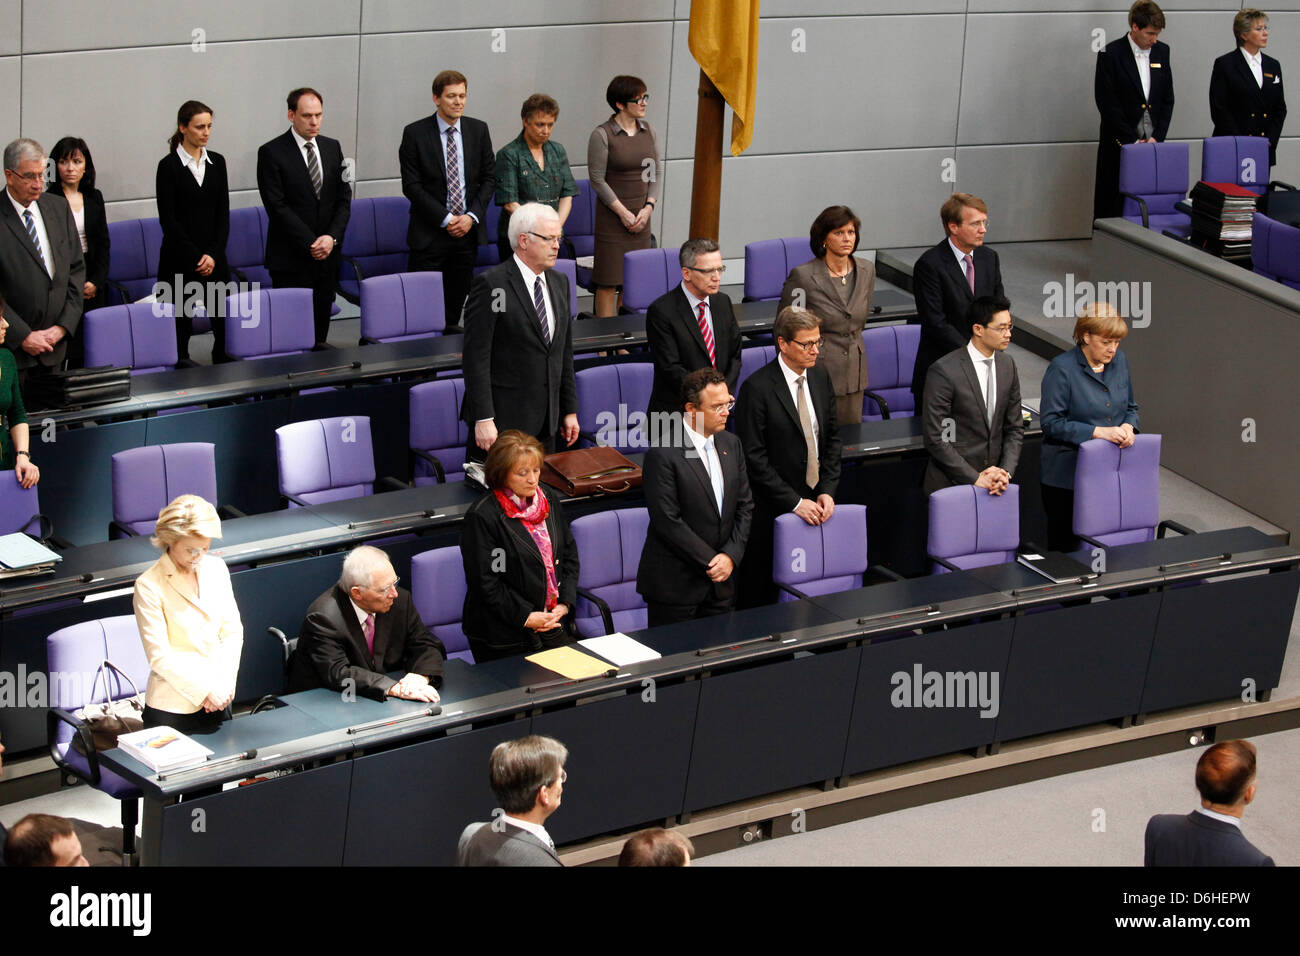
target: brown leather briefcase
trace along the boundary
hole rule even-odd
[[[552,454],[545,457],[541,477],[543,482],[571,496],[623,493],[642,484],[642,470],[613,447],[597,446]]]

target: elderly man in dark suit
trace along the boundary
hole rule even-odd
[[[1256,795],[1256,748],[1247,740],[1231,740],[1212,745],[1199,758],[1196,768],[1196,785],[1201,797],[1201,806],[1188,815],[1156,815],[1149,820],[1145,835],[1144,866],[1274,866],[1274,861],[1250,843],[1242,834],[1241,821],[1246,807]]]
[[[562,743],[552,738],[536,735],[498,744],[493,750],[490,759],[490,784],[501,811],[491,822],[469,824],[458,841],[457,866],[562,866],[544,823],[559,808],[567,775],[563,767],[569,753]]]
[[[65,360],[69,340],[77,332],[83,314],[85,264],[73,216],[66,200],[60,194],[45,191],[45,153],[40,144],[30,139],[16,139],[4,148],[6,195],[0,206],[0,287],[7,300],[5,315],[10,327],[4,344],[13,350],[20,377],[56,370]]]
[[[939,214],[948,237],[921,255],[913,269],[913,291],[920,322],[921,332],[911,385],[917,409],[921,406],[926,378],[930,365],[942,356],[966,343],[970,335],[966,317],[971,303],[977,296],[1004,295],[997,253],[983,244],[988,225],[988,208],[982,199],[967,193],[953,193],[942,206]]]
[[[1209,92],[1211,117],[1214,124],[1212,136],[1260,136],[1269,139],[1269,166],[1276,165],[1276,147],[1287,115],[1280,62],[1262,52],[1268,41],[1268,16],[1258,9],[1244,8],[1234,16],[1233,31],[1238,49],[1216,58],[1213,66]],[[1267,182],[1268,176],[1260,170],[1259,183]]]
[[[925,494],[957,484],[973,484],[999,496],[1008,485],[1018,463],[1023,433],[1020,387],[1015,363],[1006,352],[1011,340],[1012,321],[1009,301],[997,296],[976,298],[968,314],[969,341],[941,359],[929,369],[922,407],[924,444],[930,456],[924,479]]]
[[[1137,142],[1164,142],[1172,116],[1174,97],[1169,46],[1157,39],[1165,24],[1165,17],[1159,6],[1151,0],[1136,0],[1129,12],[1129,32],[1106,46],[1098,55],[1095,72],[1094,95],[1100,118],[1094,200],[1094,219],[1121,215],[1122,203],[1118,187],[1121,146]]]
[[[269,218],[265,260],[274,287],[312,288],[315,342],[318,348],[326,343],[337,281],[341,245],[350,215],[351,188],[344,174],[343,155],[339,141],[320,135],[324,100],[316,90],[304,86],[287,94],[289,130],[260,147],[257,158],[257,179],[260,196]]]
[[[744,555],[752,521],[753,501],[747,476],[744,452],[739,439],[724,430],[733,402],[725,377],[715,368],[703,368],[688,374],[681,387],[681,426],[667,443],[654,445],[645,455],[643,486],[650,522],[638,569],[637,590],[646,601],[650,627],[724,613],[733,607],[736,595],[735,572]]]
[[[461,415],[470,427],[468,455],[481,462],[500,432],[516,428],[539,439],[547,453],[555,451],[558,437],[566,447],[578,439],[577,398],[573,361],[568,281],[553,269],[562,233],[556,211],[536,202],[520,206],[511,217],[508,236],[515,252],[511,259],[476,276],[466,303],[463,360],[466,392]]]
[[[385,553],[365,544],[352,550],[345,559],[339,582],[310,605],[293,658],[288,682],[291,693],[323,686],[377,700],[393,697],[437,703],[446,655],[443,643],[429,632],[419,616],[410,593],[396,585],[398,578]],[[398,681],[386,675],[397,670],[404,674]]]
[[[646,315],[647,344],[654,364],[654,376],[648,411],[651,415],[678,412],[681,383],[688,373],[700,368],[713,367],[721,373],[733,395],[738,387],[741,362],[742,337],[728,296],[718,293],[724,268],[718,244],[710,239],[691,239],[682,245],[679,254],[683,282],[653,302]]]
[[[837,401],[829,373],[818,361],[821,344],[821,319],[809,311],[789,307],[780,311],[773,328],[779,354],[775,360],[752,374],[742,387],[737,405],[737,431],[744,447],[748,475],[754,499],[754,516],[741,570],[740,603],[744,608],[770,603],[775,599],[772,577],[773,522],[779,515],[793,512],[810,525],[819,525],[832,518],[841,467],[841,444],[837,422]]]
[[[435,114],[405,126],[398,153],[403,193],[412,202],[407,238],[409,253],[408,268],[412,271],[441,271],[443,278],[446,323],[449,329],[458,326],[471,280],[478,245],[485,240],[484,225],[487,207],[495,190],[495,158],[486,123],[463,115],[467,99],[467,79],[455,70],[444,70],[435,77],[432,86]]]

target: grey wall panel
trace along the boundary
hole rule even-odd
[[[1272,178],[1300,186],[1300,137],[1284,137],[1279,141],[1277,153],[1278,161],[1272,172]]]
[[[369,181],[358,181],[354,186],[354,198],[370,198],[386,196],[397,196],[402,195],[400,178]]]
[[[21,34],[19,30],[7,28],[0,35],[0,55],[15,54],[21,52]],[[21,7],[21,0],[0,0],[0,21],[8,25],[19,23]]]
[[[476,0],[472,3],[432,3],[427,0],[372,0],[363,6],[362,32],[368,34],[419,31],[446,31],[477,28],[487,29],[542,25],[586,24],[607,22],[672,20],[674,16],[673,0],[548,0],[544,3],[522,4],[514,0]]]
[[[1091,233],[1091,204],[1094,182],[1096,146],[1090,144],[1049,144],[1018,146],[962,147],[957,152],[957,190],[977,194],[988,203],[993,226],[987,238],[990,243],[1088,237]]]
[[[106,202],[106,209],[108,222],[114,222],[142,218],[155,218],[157,214],[157,207],[155,201],[151,198],[147,199],[116,202]]]
[[[86,139],[95,156],[99,186],[110,200],[148,198],[154,195],[156,164],[164,154],[179,104],[192,97],[209,104],[215,112],[210,148],[225,156],[232,190],[255,188],[256,147],[288,127],[283,96],[294,87],[307,84],[319,88],[327,100],[324,131],[340,139],[346,156],[355,154],[357,41],[345,37],[210,45],[206,53],[198,54],[183,46],[24,57],[23,114],[25,130],[45,143],[72,132]],[[88,111],[86,90],[98,91]]]
[[[969,0],[970,13],[993,12],[1038,12],[1115,11],[1126,15],[1131,6],[1130,0]],[[1238,7],[1230,7],[1221,0],[1177,0],[1176,9],[1174,3],[1167,3],[1163,8],[1168,24],[1175,25],[1184,10],[1220,10],[1229,9],[1235,12]]]
[[[356,34],[360,20],[360,0],[333,0],[325,4],[314,0],[230,0],[199,6],[143,0],[62,0],[55,9],[50,4],[29,2],[23,5],[23,50],[28,53],[192,43],[195,29],[204,31],[201,38],[209,44],[237,40]]]
[[[894,14],[960,13],[965,11],[967,5],[966,0],[763,0],[760,14],[762,18],[813,16],[852,16]]]
[[[358,174],[363,180],[398,176],[397,152],[404,126],[433,112],[431,82],[438,69],[457,68],[468,78],[469,94],[467,114],[488,122],[495,150],[519,134],[519,104],[532,92],[543,90],[556,98],[562,109],[554,137],[565,146],[572,162],[585,164],[587,141],[592,129],[610,115],[603,95],[609,79],[622,72],[642,76],[651,94],[648,118],[661,135],[666,123],[670,26],[667,22],[512,30],[504,53],[492,54],[490,30],[368,36],[362,39]],[[583,71],[557,69],[558,64],[583,63]]]
[[[1177,33],[1171,28],[1162,33],[1162,40],[1167,40],[1171,48],[1171,66],[1174,72],[1175,108],[1169,131],[1169,138],[1207,137],[1212,131],[1208,98],[1209,84],[1214,58],[1230,50],[1231,13],[1179,12],[1176,22],[1171,14],[1166,15],[1169,22],[1177,24]]]
[[[6,131],[3,135],[6,143],[23,131],[20,127],[20,94],[21,58],[16,57],[0,57],[0,129]]]

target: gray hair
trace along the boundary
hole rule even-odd
[[[719,251],[720,247],[716,241],[708,238],[696,238],[687,240],[680,248],[679,257],[679,262],[682,267],[693,267],[699,256]]]
[[[558,223],[558,213],[550,207],[541,203],[531,202],[520,205],[511,215],[508,226],[508,237],[511,249],[518,249],[520,236],[526,232],[535,232],[544,219],[553,219]]]
[[[361,545],[351,550],[344,559],[339,582],[340,586],[349,593],[352,587],[373,588],[373,576],[375,571],[384,565],[390,563],[386,554],[378,548],[368,545]]]
[[[17,172],[20,162],[35,160],[44,161],[46,155],[42,146],[35,140],[28,138],[18,138],[8,144],[4,149],[3,160],[5,169]]]

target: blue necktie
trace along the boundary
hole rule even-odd
[[[533,291],[534,303],[543,338],[549,348],[552,339],[549,329],[547,311],[542,289],[542,276],[536,276]]]
[[[36,229],[33,216],[29,210],[24,210],[23,215],[25,223],[28,233],[42,263],[48,272],[48,262],[45,257],[38,233]]]

